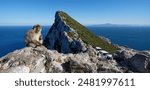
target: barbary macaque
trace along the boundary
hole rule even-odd
[[[33,26],[33,28],[28,31],[25,38],[25,43],[27,47],[34,47],[34,48],[38,46],[41,46],[43,42],[42,36],[41,32],[42,30],[41,26],[37,24],[38,25]]]

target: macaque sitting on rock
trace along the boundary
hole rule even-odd
[[[34,25],[36,26],[32,26],[34,27],[28,31],[25,38],[25,43],[27,47],[34,47],[34,48],[38,46],[41,46],[43,42],[42,35],[41,33],[42,29],[40,25]]]

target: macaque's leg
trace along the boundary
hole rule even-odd
[[[34,40],[31,42],[38,46],[42,45],[42,43],[38,42],[40,41]]]

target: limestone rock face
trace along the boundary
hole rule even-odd
[[[134,72],[138,72],[145,73],[150,72],[150,52],[148,51],[139,51],[124,47],[120,47],[120,50],[118,50],[117,55],[118,56],[114,58],[118,61],[116,62],[118,62],[122,65],[126,67],[132,71]]]
[[[66,23],[63,19],[66,18],[61,16],[60,15],[61,11],[57,11],[55,17],[55,21],[51,28],[50,29],[44,41],[44,44],[48,49],[53,50],[57,50],[58,52],[65,53],[65,54],[68,53],[77,53],[83,51],[85,51],[86,50],[85,43],[83,43],[83,42],[79,37],[77,32],[75,31],[77,30],[75,30],[68,25]]]
[[[142,72],[150,72],[150,67],[149,69],[150,65],[149,67],[150,63],[150,56],[143,54],[138,53],[131,58],[131,63],[136,70],[137,68],[137,71]]]
[[[46,72],[45,67],[44,65],[46,61],[44,53],[47,53],[45,52],[46,48],[36,48],[26,47],[28,48],[24,48],[20,50],[17,50],[5,56],[0,59],[0,72],[12,72],[21,73],[19,72],[26,73],[32,72],[35,73],[42,73]]]
[[[44,47],[44,46],[40,46],[36,48],[28,47],[18,50],[8,54],[0,59],[0,72],[7,73],[93,73],[100,72],[98,73],[109,72],[123,72],[118,66],[115,60],[111,61],[102,60],[98,60],[98,58],[93,50],[88,50],[90,51],[85,53],[71,54],[72,53],[68,54],[59,53],[55,50],[49,50]]]

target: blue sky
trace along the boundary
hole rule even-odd
[[[86,25],[95,24],[111,23],[116,24],[135,24],[146,25],[150,25],[150,0],[0,0],[0,25],[29,25],[38,24],[47,25],[52,24],[54,20],[54,16],[56,11],[61,10],[66,12],[81,23]]]

